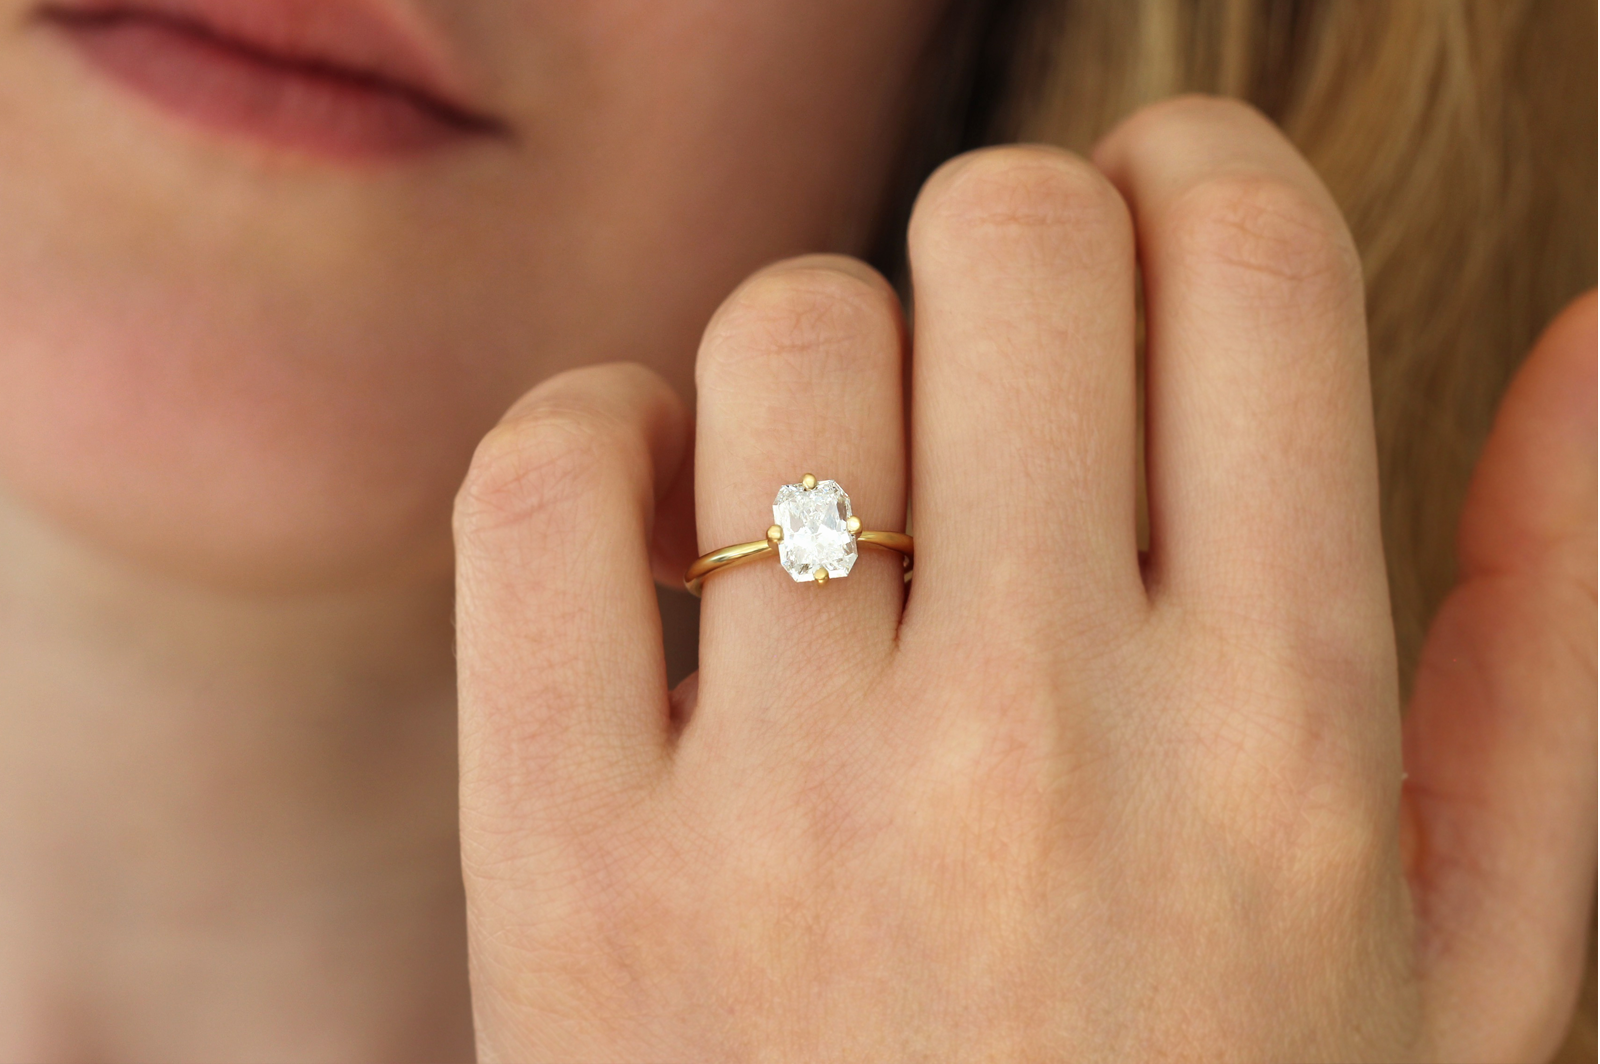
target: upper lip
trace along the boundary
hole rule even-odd
[[[110,21],[127,17],[167,23],[273,62],[399,94],[453,124],[480,132],[507,133],[506,123],[473,102],[468,91],[434,39],[384,0],[50,0],[39,9],[43,16],[64,21]]]

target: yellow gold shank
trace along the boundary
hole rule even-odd
[[[769,539],[727,546],[703,555],[690,566],[685,577],[685,588],[696,596],[700,594],[704,580],[716,571],[758,559],[769,554],[776,554],[781,536],[779,527],[779,537],[773,538],[769,528]],[[914,557],[914,539],[905,533],[863,530],[856,534],[856,544],[890,550],[903,555],[908,572]]]

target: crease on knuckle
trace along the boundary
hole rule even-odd
[[[1122,121],[1107,138],[1107,144],[1115,145],[1117,156],[1136,161],[1140,167],[1159,165],[1159,160],[1182,152],[1207,130],[1229,129],[1236,135],[1241,129],[1253,126],[1278,138],[1282,133],[1258,108],[1238,98],[1190,92],[1143,105]]]
[[[741,388],[754,379],[801,384],[835,379],[865,364],[883,359],[898,351],[890,293],[887,288],[837,270],[810,266],[775,270],[758,275],[746,282],[719,312],[709,328],[696,371],[701,388]]]
[[[1250,303],[1269,306],[1307,306],[1310,299],[1321,305],[1331,296],[1341,307],[1350,296],[1360,297],[1361,271],[1358,254],[1344,224],[1335,211],[1286,183],[1263,175],[1234,175],[1202,181],[1179,195],[1167,212],[1181,252],[1212,272],[1219,281]]]
[[[1529,536],[1526,549],[1508,557],[1491,544],[1486,549],[1469,538],[1461,547],[1463,560],[1477,577],[1522,581],[1559,600],[1569,597],[1577,597],[1592,615],[1597,602],[1594,526],[1586,522],[1582,525]]]
[[[1221,669],[1198,686],[1210,711],[1200,713],[1182,733],[1182,745],[1194,759],[1194,786],[1208,796],[1206,817],[1215,833],[1227,833],[1245,863],[1302,885],[1360,880],[1380,856],[1379,811],[1361,768],[1361,752],[1351,745],[1339,724],[1356,706],[1310,708],[1322,687],[1289,668],[1247,669]]]
[[[557,520],[567,520],[573,507],[594,490],[619,448],[618,433],[597,412],[557,407],[518,417],[496,426],[480,444],[456,501],[457,537],[465,538],[509,524],[529,522],[541,514],[553,514]]]
[[[1105,234],[1126,212],[1119,195],[1094,168],[1067,155],[1030,148],[996,149],[974,158],[930,193],[919,211],[919,230],[954,230],[966,236],[990,231],[1046,229],[1052,236],[1064,230],[1088,238]]]

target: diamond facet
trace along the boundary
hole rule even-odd
[[[784,530],[778,549],[780,563],[796,582],[814,581],[819,570],[829,578],[847,577],[857,557],[856,539],[846,527],[851,514],[849,497],[835,480],[822,480],[809,490],[799,483],[785,485],[779,490],[773,505],[774,521]]]

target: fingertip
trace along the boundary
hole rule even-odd
[[[1585,344],[1592,351],[1595,345],[1597,328],[1596,315],[1600,295],[1594,287],[1574,298],[1552,321],[1541,337],[1541,344],[1547,340]]]
[[[1562,421],[1572,433],[1593,444],[1596,428],[1597,344],[1597,292],[1592,288],[1575,299],[1547,326],[1534,348],[1528,362],[1529,389],[1548,394],[1548,402],[1553,412],[1559,410]]]
[[[1507,396],[1506,409],[1511,416],[1532,416],[1522,407],[1534,405],[1543,418],[1557,417],[1559,424],[1579,439],[1587,441],[1592,454],[1596,421],[1597,298],[1592,289],[1577,298],[1559,313],[1544,330]]]
[[[1464,573],[1528,570],[1553,556],[1569,562],[1587,558],[1588,584],[1593,585],[1596,459],[1597,303],[1594,290],[1571,302],[1548,326],[1508,388],[1473,480],[1461,524],[1458,552]]]

